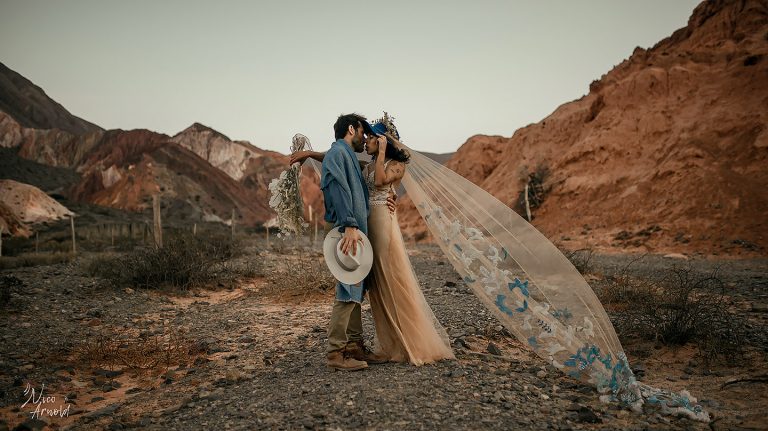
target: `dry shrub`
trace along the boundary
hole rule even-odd
[[[335,287],[336,281],[328,269],[320,253],[314,252],[300,251],[294,255],[286,255],[279,261],[277,266],[267,275],[268,283],[261,291],[269,296],[273,296],[280,300],[285,300],[291,302],[300,302],[318,295],[323,295]]]
[[[630,270],[633,265],[643,260],[647,255],[647,253],[638,256],[631,260],[615,275],[607,275],[605,278],[607,285],[599,286],[595,286],[595,292],[598,296],[602,304],[611,309],[622,309],[633,302],[636,298],[641,296],[649,289],[653,282],[646,278],[635,277],[630,274]]]
[[[592,265],[593,249],[589,248],[574,250],[571,251],[567,250],[562,252],[568,260],[573,264],[580,274],[584,275],[590,273],[593,269]]]
[[[76,256],[70,252],[58,252],[48,253],[42,252],[36,253],[26,253],[15,256],[3,256],[0,260],[0,270],[12,269],[22,267],[30,267],[56,264],[61,263],[66,263],[72,261]]]
[[[169,236],[162,249],[153,247],[136,249],[124,255],[97,257],[86,266],[86,271],[93,275],[97,275],[111,280],[117,284],[141,288],[156,288],[162,286],[172,286],[185,289],[208,284],[214,281],[229,280],[239,275],[236,266],[228,261],[234,256],[237,246],[227,236],[194,236],[188,233],[179,233]],[[258,272],[258,270],[250,270],[247,272]]]
[[[608,286],[601,292],[601,300],[612,310],[616,329],[622,337],[646,339],[669,345],[681,345],[691,342],[696,344],[702,357],[706,360],[743,356],[747,336],[748,326],[745,320],[729,310],[729,301],[725,293],[725,287],[715,271],[710,274],[699,274],[691,268],[676,268],[659,273],[656,279],[631,277],[624,272],[618,276],[610,277]]]
[[[219,266],[220,272],[218,278],[219,282],[225,281],[231,283],[239,280],[242,278],[251,278],[262,277],[266,274],[261,260],[257,260],[247,259],[248,260],[236,261],[225,261]]]
[[[159,371],[164,372],[170,367],[190,364],[200,352],[196,344],[182,331],[177,328],[166,330],[162,334],[152,335],[141,334],[137,335],[135,331],[124,329],[112,328],[99,333],[87,335],[84,340],[75,345],[72,351],[74,360],[80,364],[87,364],[88,368],[119,369],[125,369],[142,372]]]

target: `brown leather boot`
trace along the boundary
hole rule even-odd
[[[367,368],[368,364],[364,361],[357,360],[344,354],[343,350],[333,351],[327,354],[327,367],[338,370],[351,371],[361,370]]]
[[[382,364],[388,362],[388,358],[381,354],[375,354],[366,348],[365,343],[362,340],[354,342],[349,342],[345,349],[345,355],[360,361],[364,361],[369,364]]]

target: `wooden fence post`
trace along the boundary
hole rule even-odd
[[[313,215],[312,210],[312,206],[310,203],[309,208],[309,209],[308,216],[309,214],[308,220],[309,218],[309,224],[312,224],[313,222]],[[308,233],[307,233],[310,240],[310,244],[312,244],[314,243],[314,239],[312,236],[312,231],[308,230]]]
[[[76,240],[75,231],[74,220],[74,216],[70,216],[71,233],[72,237],[72,253],[76,255]]]
[[[197,226],[197,225],[195,222],[193,225],[193,236],[196,236]]]
[[[158,248],[162,248],[163,244],[162,237],[161,211],[159,195],[155,194],[153,197],[153,208],[154,230],[154,234],[155,246]]]

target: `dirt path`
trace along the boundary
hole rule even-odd
[[[16,276],[26,284],[0,317],[2,367],[0,416],[10,430],[23,421],[30,428],[73,429],[359,429],[710,429],[709,425],[653,414],[636,414],[599,401],[594,390],[565,377],[526,350],[489,315],[433,247],[419,247],[411,256],[429,303],[450,334],[458,359],[421,367],[398,364],[378,365],[357,373],[332,372],[324,367],[325,332],[332,296],[316,296],[299,303],[288,303],[263,294],[266,279],[251,280],[232,290],[198,291],[185,295],[117,289],[100,280],[84,276],[77,265],[62,265],[16,270],[2,274]],[[714,429],[765,429],[766,382],[740,382],[726,384],[730,379],[766,374],[766,363],[751,363],[737,367],[707,368],[697,363],[691,349],[664,349],[642,361],[648,383],[675,390],[687,388],[715,415]],[[189,364],[142,373],[97,368],[78,361],[71,348],[99,331],[128,332],[138,338],[177,334],[194,349]],[[48,407],[70,405],[67,418],[44,416],[40,422],[29,419],[36,406],[33,402],[23,407],[27,382],[39,392],[43,384]],[[364,306],[366,335],[373,334],[369,313]],[[768,277],[762,263],[748,274]]]

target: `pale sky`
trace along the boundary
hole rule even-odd
[[[647,48],[685,25],[697,1],[682,0],[526,1],[256,1],[74,1],[0,0],[0,61],[38,85],[72,113],[106,128],[144,128],[172,135],[199,121],[234,139],[247,140],[259,147],[287,153],[294,133],[305,133],[319,151],[328,148],[333,139],[332,125],[339,113],[358,112],[374,120],[385,110],[394,116],[404,142],[417,150],[441,153],[454,151],[474,134],[511,136],[517,128],[542,120],[560,105],[588,94],[588,84],[628,57],[636,46]]]

